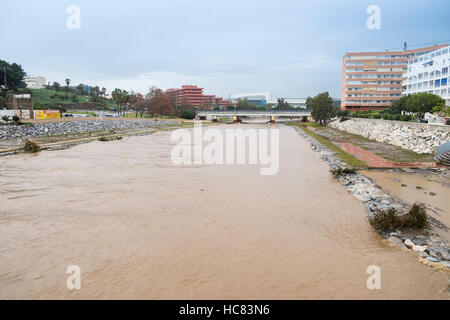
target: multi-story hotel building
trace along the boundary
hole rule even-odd
[[[449,75],[450,63],[450,46],[447,46],[431,52],[427,54],[416,57],[408,61],[407,69],[404,75],[405,80],[403,84],[403,95],[414,94],[426,92],[435,94],[446,100],[446,105],[450,106],[450,79]]]
[[[189,85],[184,85],[180,88],[174,89],[168,89],[166,92],[172,99],[174,103],[179,106],[202,107],[203,103],[203,88],[198,88],[197,86]]]
[[[226,107],[230,102],[214,95],[203,95],[203,88],[198,88],[197,86],[189,85],[184,85],[180,88],[174,89],[169,89],[165,91],[170,97],[174,105],[193,108],[210,109],[216,106]]]
[[[418,49],[399,52],[370,52],[348,53],[343,57],[343,69],[341,99],[341,110],[357,111],[382,110],[390,107],[394,101],[400,98],[402,93],[404,77],[403,73],[407,71],[407,61],[428,54],[435,50],[445,47],[445,45],[434,46]]]

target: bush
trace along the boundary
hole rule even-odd
[[[342,175],[350,174],[354,174],[358,171],[354,168],[345,168],[343,169],[339,167],[339,168],[332,170],[331,171],[334,177],[336,178]]]
[[[196,115],[195,111],[192,111],[183,109],[182,111],[181,109],[181,115],[180,113],[181,118],[186,119],[192,120],[193,119],[197,116]]]
[[[12,117],[12,120],[15,122],[21,121],[20,120],[19,116],[15,115]]]
[[[392,208],[387,211],[377,211],[374,216],[374,217],[370,219],[370,223],[374,228],[379,229],[388,229],[392,230],[409,228],[416,229],[422,229],[428,226],[428,221],[425,207],[419,203],[415,203],[412,207],[407,214],[399,215],[396,210]]]
[[[101,136],[99,139],[99,141],[104,142],[112,141],[117,140],[121,140],[122,138],[122,136],[106,137],[108,136]]]
[[[350,120],[350,117],[345,116],[341,116],[340,118],[340,122],[344,122],[345,121]]]
[[[23,148],[25,152],[34,153],[41,151],[39,144],[34,141],[30,139],[26,139],[24,143],[24,147]]]
[[[412,118],[411,115],[400,115],[400,121],[411,121]]]
[[[9,122],[10,118],[9,120],[9,116],[5,115],[3,117],[2,115],[2,120],[5,122]]]

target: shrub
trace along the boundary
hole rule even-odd
[[[345,121],[350,120],[350,117],[345,116],[341,116],[340,118],[340,122],[344,122]]]
[[[23,148],[25,152],[34,153],[41,151],[39,144],[34,141],[30,139],[26,139],[24,143],[24,147]]]
[[[9,120],[9,116],[5,115],[3,117],[2,115],[2,120],[5,122],[9,122],[10,118]]]
[[[16,115],[13,115],[12,118],[13,121],[16,122],[20,121],[20,117]]]
[[[332,170],[331,171],[334,177],[336,178],[342,175],[350,174],[354,174],[358,171],[354,168],[344,168],[344,169],[339,167],[339,168]]]
[[[104,142],[112,141],[117,140],[121,140],[122,138],[122,136],[109,137],[105,136],[101,136],[99,139],[99,141]]]
[[[196,114],[195,111],[192,111],[183,109],[182,111],[181,109],[181,115],[180,113],[181,118],[187,119],[191,120],[195,118]]]
[[[399,215],[396,210],[392,208],[386,211],[377,211],[374,216],[374,217],[370,219],[370,223],[374,228],[378,229],[382,229],[382,228],[391,230],[408,228],[417,229],[422,229],[428,226],[428,221],[425,207],[419,203],[415,203],[411,208],[408,213],[403,215]]]
[[[411,121],[412,117],[409,115],[400,115],[400,121]]]

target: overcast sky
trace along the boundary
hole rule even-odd
[[[62,82],[69,77],[74,85],[81,83],[104,86],[110,91],[116,87],[143,92],[153,85],[163,88],[178,87],[183,84],[194,84],[205,88],[205,93],[227,97],[231,94],[251,92],[267,92],[276,97],[305,97],[325,90],[335,97],[340,97],[342,62],[342,54],[351,51],[400,49],[405,40],[415,49],[417,45],[450,42],[450,0],[398,0],[394,1],[358,0],[309,1],[261,0],[192,0],[128,0],[124,1],[106,0],[0,0],[0,59],[21,64],[29,75],[42,75],[49,81]],[[378,5],[381,10],[381,30],[369,30],[365,24],[369,16],[366,12],[369,5]],[[67,27],[68,5],[77,5],[81,11],[81,28],[72,30]]]

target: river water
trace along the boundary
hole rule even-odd
[[[415,202],[421,202],[426,206],[428,214],[440,221],[444,226],[450,227],[450,179],[446,177],[440,177],[427,172],[421,175],[409,173],[391,172],[388,173],[380,171],[372,170],[361,172],[366,176],[372,179],[380,186],[392,194],[399,197],[411,205]],[[443,229],[437,229],[437,232],[448,241],[450,241],[450,231]]]
[[[334,181],[318,154],[291,128],[280,125],[280,169],[277,175],[261,177],[258,165],[175,166],[170,159],[171,148],[170,131],[139,137],[127,137],[120,141],[88,143],[66,150],[17,155],[1,158],[0,193],[0,298],[77,299],[135,298],[152,299],[386,299],[409,298],[426,299],[449,298],[447,276],[418,262],[414,254],[396,247],[381,239],[368,223],[363,206]],[[68,265],[78,265],[81,270],[81,290],[68,290],[66,286]],[[381,271],[381,290],[368,290],[366,283],[368,276],[366,270],[369,265],[378,265]],[[240,125],[245,128],[267,128],[267,125]],[[219,129],[238,127],[221,125]]]

